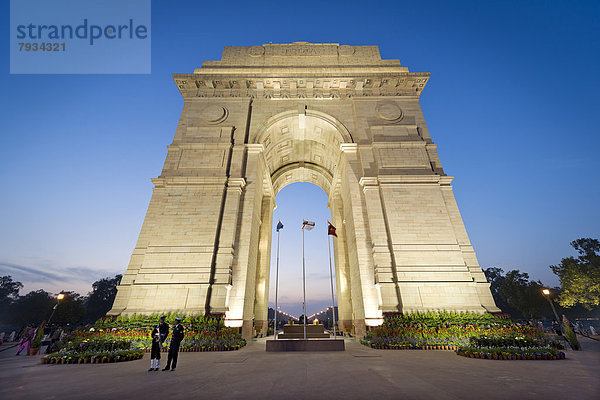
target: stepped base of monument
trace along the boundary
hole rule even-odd
[[[276,340],[266,340],[266,352],[281,352],[304,351],[345,351],[344,339],[282,339]]]

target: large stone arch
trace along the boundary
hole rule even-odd
[[[347,186],[346,179],[347,160],[344,151],[355,148],[352,136],[343,124],[333,116],[317,110],[313,110],[302,103],[295,109],[280,112],[263,122],[257,121],[256,134],[250,133],[251,140],[257,145],[262,146],[262,157],[258,158],[264,172],[265,187],[271,187],[272,191],[263,192],[263,197],[268,199],[277,194],[283,187],[295,182],[308,182],[319,186],[329,197],[328,206],[331,210],[334,223],[338,221],[342,224],[345,219],[343,209],[353,210],[352,206],[347,204],[340,194],[343,186]],[[352,295],[351,269],[358,269],[358,259],[350,261],[345,244],[349,240],[355,243],[354,230],[350,235],[342,228],[334,245],[337,295],[341,326],[356,331],[364,331],[364,317],[365,311],[360,273],[355,274],[355,287]],[[254,313],[256,330],[264,332],[267,328],[268,291],[265,289],[268,284],[270,253],[270,245],[266,244],[259,249],[256,278],[255,306]],[[272,224],[261,224],[260,236],[265,243],[271,239]],[[271,221],[273,209],[276,204],[272,201],[262,201],[271,206],[262,210],[262,221]],[[381,318],[381,312],[375,302],[370,301],[370,319]],[[376,300],[376,292],[372,281],[370,298]]]
[[[473,311],[498,311],[471,245],[452,192],[451,177],[445,174],[419,105],[419,98],[430,74],[410,72],[396,60],[381,60],[377,46],[340,46],[336,44],[291,43],[246,47],[226,47],[221,61],[207,61],[192,74],[174,74],[174,80],[184,99],[183,111],[160,176],[153,180],[154,190],[136,247],[118,290],[110,315],[175,311],[187,313],[224,313],[227,325],[240,327],[245,338],[266,331],[272,216],[277,191],[291,182],[306,181],[318,184],[329,196],[328,206],[339,235],[334,244],[340,320],[343,326],[361,336],[368,327],[381,323],[383,312],[408,312],[434,310]]]

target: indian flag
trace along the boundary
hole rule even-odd
[[[302,227],[302,229],[309,230],[313,229],[315,227],[315,223],[316,222],[312,221],[303,220]]]

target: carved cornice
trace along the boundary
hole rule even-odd
[[[174,74],[173,78],[180,92],[184,98],[220,98],[225,97],[263,99],[347,99],[355,97],[394,96],[404,96],[419,97],[429,79],[430,73],[398,73],[392,74],[351,77],[330,76],[318,77],[275,77],[271,78],[224,75],[186,74]]]

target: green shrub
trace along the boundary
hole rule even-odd
[[[478,337],[472,337],[468,340],[471,347],[493,347],[497,348],[506,347],[533,348],[547,345],[544,341],[529,337],[493,337],[482,336]]]
[[[580,349],[580,345],[577,338],[575,333],[568,325],[564,325],[565,335],[565,337],[567,341],[573,350],[578,350]]]
[[[115,328],[120,329],[141,329],[151,327],[159,323],[160,314],[140,315],[134,314],[130,316],[105,317],[100,319],[94,324],[94,328],[103,330]],[[176,317],[182,318],[182,324],[188,329],[192,330],[213,331],[217,331],[224,327],[224,319],[222,315],[185,315],[178,313],[166,313],[166,323],[173,325]]]
[[[511,324],[510,319],[504,318],[488,313],[481,314],[472,312],[466,312],[444,311],[436,312],[431,311],[423,313],[418,312],[409,314],[395,313],[384,313],[384,324],[392,326],[399,324],[414,323],[424,324],[428,326],[451,325],[488,324],[492,323],[501,324]]]
[[[533,347],[527,348],[505,347],[472,347],[466,346],[461,348],[456,352],[467,354],[483,354],[493,356],[493,355],[500,356],[514,355],[523,356],[542,356],[546,355],[551,356],[556,356],[560,353],[558,350],[546,347]]]
[[[41,347],[41,343],[44,335],[44,328],[46,324],[46,321],[43,321],[40,325],[37,330],[31,346],[33,348],[39,348]]]

